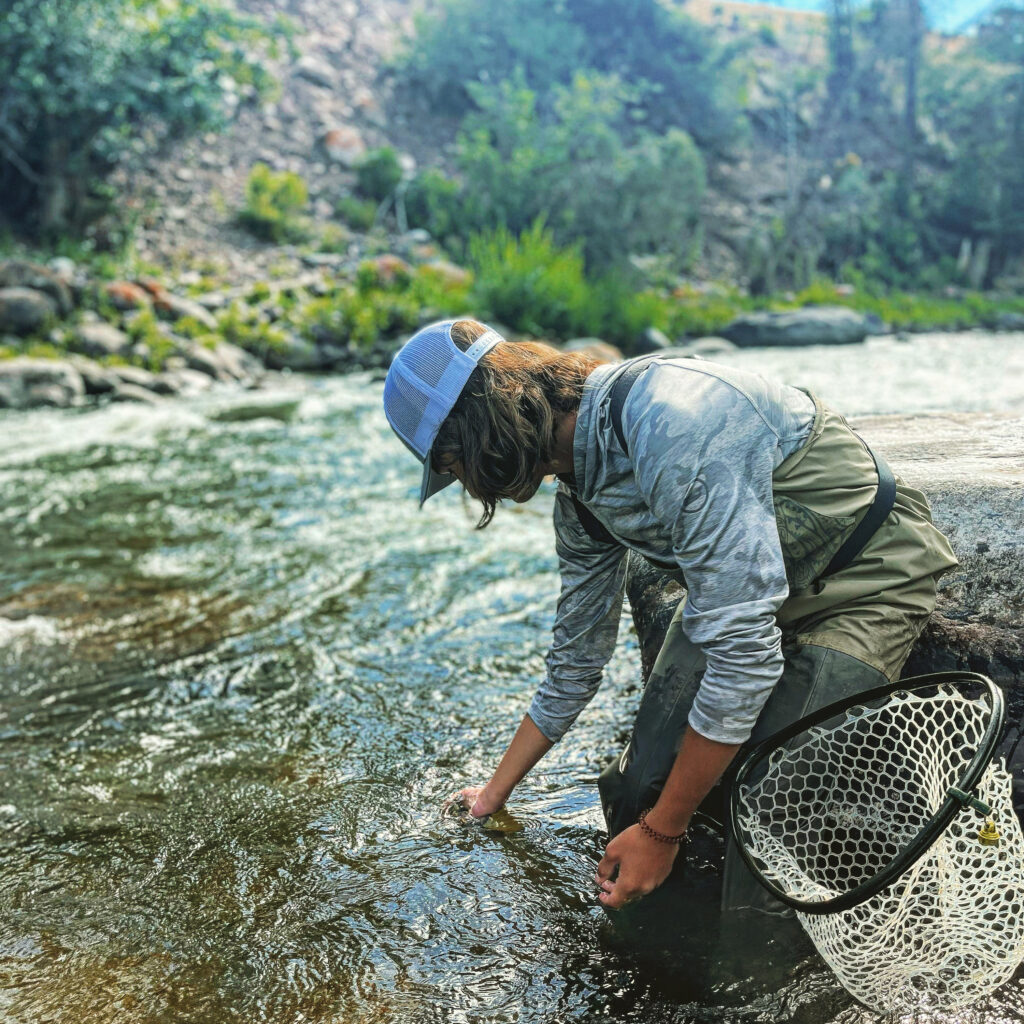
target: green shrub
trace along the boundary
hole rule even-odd
[[[271,324],[263,312],[237,300],[218,317],[218,332],[228,341],[264,359],[268,352],[286,349],[288,342],[287,335],[283,330]]]
[[[373,227],[376,220],[377,204],[370,200],[359,199],[353,196],[341,197],[336,206],[336,214],[349,226],[355,230],[367,232]]]
[[[335,224],[327,224],[322,227],[316,248],[319,252],[343,254],[347,252],[352,240],[351,233],[342,226]]]
[[[379,262],[366,261],[359,268],[355,282],[305,306],[300,313],[302,331],[317,342],[339,345],[371,346],[380,338],[411,331],[428,320],[465,312],[469,301],[468,284],[444,273],[442,269],[426,266],[410,271],[398,265],[393,272],[383,273]]]
[[[615,78],[577,75],[570,86],[556,91],[553,109],[548,118],[541,118],[535,94],[518,84],[506,83],[494,89],[475,89],[483,113],[468,117],[458,143],[458,158],[467,182],[459,218],[476,231],[505,227],[517,235],[543,216],[558,245],[579,242],[591,273],[623,263],[631,253],[675,253],[678,265],[685,266],[699,244],[699,205],[706,185],[702,156],[685,132],[673,129],[661,136],[641,135],[631,147],[624,144],[624,88]]]
[[[425,229],[435,239],[444,244],[461,234],[461,201],[459,185],[436,169],[426,169],[415,176],[410,182],[403,199],[409,227]]]
[[[401,62],[400,74],[410,88],[427,94],[434,106],[461,115],[480,107],[476,84],[515,80],[538,96],[538,108],[544,115],[551,109],[557,90],[570,84],[576,74],[617,76],[629,87],[631,117],[659,134],[673,126],[687,130],[702,145],[720,152],[740,138],[744,130],[742,82],[736,64],[737,48],[726,49],[716,41],[713,31],[658,0],[445,0],[434,16],[418,19],[415,39]]]
[[[253,167],[248,178],[246,188],[246,205],[238,214],[238,221],[258,237],[270,241],[299,241],[309,236],[309,226],[300,217],[308,202],[308,189],[302,178],[291,171],[273,172],[265,163],[257,163]]]
[[[475,274],[471,297],[474,306],[485,319],[494,319],[516,330],[539,336],[563,339],[594,333],[595,323],[590,309],[591,289],[585,277],[583,259],[579,246],[558,248],[550,232],[540,220],[517,236],[504,227],[474,236],[469,243],[470,262]]]
[[[403,172],[395,150],[390,146],[368,151],[356,168],[357,190],[363,196],[380,202],[392,195],[403,178]]]

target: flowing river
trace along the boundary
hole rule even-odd
[[[682,956],[670,962],[642,954],[608,923],[591,880],[604,840],[595,776],[625,740],[638,693],[638,654],[628,615],[603,689],[577,725],[518,790],[510,808],[524,829],[504,835],[438,813],[444,797],[459,786],[485,781],[540,679],[557,589],[547,486],[531,504],[501,510],[492,528],[476,533],[474,509],[452,491],[417,512],[418,467],[390,432],[380,411],[380,381],[359,377],[286,380],[265,393],[224,393],[165,405],[0,414],[0,1020],[8,1024],[511,1022],[871,1021],[812,954],[779,971],[751,964],[700,984]],[[848,414],[975,409],[1024,412],[1024,335],[965,334],[877,340],[849,348],[735,352],[725,358],[813,388]],[[1017,978],[979,1009],[947,1020],[1024,1021],[1024,978]],[[701,924],[697,909],[676,921],[682,950]]]

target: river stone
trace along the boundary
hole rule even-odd
[[[1024,313],[1020,313],[1008,311],[1004,311],[997,314],[996,319],[996,329],[1003,331],[1024,332]]]
[[[85,397],[85,387],[81,376],[69,362],[43,359],[17,358],[0,362],[0,408],[25,409],[43,406],[66,407],[78,404]]]
[[[24,336],[40,330],[57,314],[57,305],[51,297],[43,292],[21,286],[0,288],[0,334],[7,333]]]
[[[122,331],[112,325],[102,322],[82,323],[73,334],[72,343],[74,348],[86,355],[98,358],[110,356],[123,356],[132,346],[132,339]]]
[[[90,359],[79,356],[71,356],[68,361],[81,376],[85,389],[85,393],[90,396],[109,394],[116,390],[120,382],[118,378],[109,367],[104,366]]]
[[[159,387],[156,374],[142,368],[134,366],[119,366],[110,367],[111,371],[120,384],[125,384],[155,392]]]
[[[329,89],[333,89],[337,83],[334,68],[326,61],[312,54],[305,54],[296,62],[293,72],[295,76],[306,80],[318,86]]]
[[[194,395],[210,389],[213,382],[209,376],[199,371],[184,366],[180,368],[169,369],[158,375],[158,381],[160,385],[159,393],[166,393],[182,395]]]
[[[72,293],[65,279],[53,269],[29,261],[13,259],[0,262],[0,288],[26,288],[46,294],[53,300],[57,311],[61,316],[68,316],[73,310]],[[75,264],[71,263],[72,276]]]
[[[111,395],[112,401],[130,401],[148,404],[158,404],[163,401],[153,390],[127,382],[120,382],[117,387]]]
[[[287,336],[283,344],[269,349],[263,359],[269,368],[277,370],[288,369],[296,371],[308,371],[323,369],[329,362],[313,343],[295,336]]]
[[[745,315],[736,319],[720,332],[723,337],[741,347],[758,346],[797,346],[823,344],[846,344],[863,342],[871,327],[864,316],[846,307],[827,307],[823,306],[783,312],[758,312]]]

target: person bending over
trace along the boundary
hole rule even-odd
[[[476,320],[462,319],[423,327],[398,351],[385,380],[384,407],[390,426],[423,465],[420,504],[456,480],[483,506],[478,527],[489,525],[500,500],[528,501],[548,475],[558,477],[553,523],[561,583],[545,677],[490,780],[455,794],[476,818],[495,813],[544,754],[564,735],[597,690],[617,637],[629,550],[674,574],[686,589],[644,690],[628,747],[602,774],[599,783],[610,839],[596,872],[602,904],[613,909],[651,892],[668,876],[691,817],[744,743],[764,737],[820,706],[896,678],[934,607],[937,579],[957,563],[949,544],[933,524],[925,496],[893,476],[842,418],[812,394],[733,367],[668,355],[610,364],[538,343],[511,343]],[[775,909],[730,845],[727,849],[722,904],[727,908]]]

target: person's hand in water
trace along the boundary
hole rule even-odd
[[[598,898],[606,908],[617,909],[653,891],[668,877],[679,849],[678,845],[663,842],[647,836],[637,824],[626,829],[608,843],[604,856],[598,866],[596,880],[602,890]]]
[[[457,792],[448,798],[442,806],[442,813],[446,813],[450,808],[460,806],[468,809],[471,816],[475,818],[486,818],[500,809],[503,805],[487,795],[487,786],[467,787]]]

